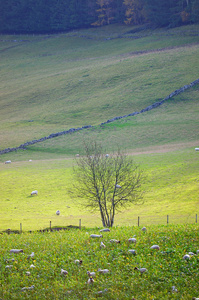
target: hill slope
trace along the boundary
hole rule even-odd
[[[1,65],[1,85],[2,91],[0,105],[0,149],[17,146],[27,141],[40,138],[49,134],[75,127],[86,125],[97,125],[113,117],[139,111],[143,108],[166,96],[176,89],[195,80],[199,77],[198,69],[199,59],[199,47],[198,26],[194,25],[167,30],[139,31],[135,27],[129,28],[122,26],[111,26],[104,28],[92,29],[73,32],[66,34],[47,36],[2,36],[0,44],[2,60]],[[196,88],[190,98],[197,104]],[[192,114],[186,106],[182,113]],[[140,130],[142,135],[143,126],[137,126],[136,133]],[[142,120],[143,115],[134,120]],[[194,110],[192,104],[188,108]],[[161,137],[157,144],[162,143]],[[196,139],[195,135],[192,140]]]
[[[143,188],[145,192],[145,206],[133,206],[116,216],[115,225],[135,225],[139,214],[144,225],[153,223],[153,216],[162,218],[154,221],[165,224],[167,215],[190,215],[190,222],[194,222],[198,207],[198,176],[199,156],[193,147],[199,147],[199,103],[198,98],[199,86],[197,85],[170,99],[156,109],[122,119],[100,126],[101,123],[116,116],[120,116],[141,110],[157,101],[161,100],[177,89],[199,78],[198,68],[199,62],[199,26],[189,26],[167,30],[139,31],[137,27],[129,28],[122,26],[111,26],[103,28],[84,30],[61,35],[45,36],[2,36],[0,43],[1,58],[0,69],[1,78],[0,123],[0,149],[17,146],[28,141],[46,136],[52,133],[92,124],[92,128],[54,138],[28,147],[26,151],[11,152],[0,156],[1,162],[11,158],[12,164],[0,164],[1,197],[0,208],[0,229],[17,228],[21,222],[24,230],[43,228],[49,225],[50,220],[56,225],[77,224],[81,217],[83,226],[97,226],[101,225],[100,216],[81,209],[66,195],[71,183],[72,159],[76,153],[83,154],[82,141],[100,141],[107,151],[114,151],[117,146],[129,153],[136,154],[135,159],[143,168],[147,176],[147,180]],[[30,195],[31,191],[37,189],[39,193],[35,202]],[[57,209],[62,211],[59,219],[55,213]],[[175,223],[182,219],[175,218]]]

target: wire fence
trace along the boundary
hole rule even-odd
[[[191,224],[198,223],[198,215],[196,214],[194,215],[172,215],[158,216],[160,215],[153,216],[141,215],[143,216],[138,216],[132,219],[125,219],[125,222],[135,226],[155,225],[159,225],[180,224]]]
[[[132,218],[124,218],[122,222],[120,218],[120,223],[115,222],[114,226],[136,226],[140,227],[152,225],[165,225],[196,224],[198,223],[198,214],[193,215],[172,215],[158,216],[160,215],[152,216],[143,215],[139,216],[136,216]],[[100,218],[96,218],[94,224],[90,224],[90,226],[84,226],[84,223],[88,224],[87,220],[73,218],[75,219],[70,219],[70,223],[72,221],[73,225],[66,225],[64,221],[58,222],[54,225],[51,220],[44,229],[37,229],[31,230],[27,226],[27,224],[20,223],[13,229],[9,228],[0,231],[2,233],[7,233],[9,234],[14,233],[31,232],[38,231],[40,232],[51,231],[68,230],[72,228],[80,229],[83,227],[102,227]]]

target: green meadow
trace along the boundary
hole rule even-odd
[[[110,27],[89,29],[49,36],[2,36],[0,41],[1,57],[1,77],[0,138],[0,148],[14,147],[29,140],[38,139],[51,133],[85,125],[91,125],[96,126],[110,118],[140,110],[166,96],[175,90],[193,81],[198,78],[199,49],[198,44],[198,24],[179,28],[138,31],[133,27],[111,25]],[[191,100],[197,101],[197,95]],[[138,147],[135,142],[134,148]],[[158,142],[163,144],[163,140]]]
[[[117,116],[122,116],[138,111],[164,98],[177,89],[199,78],[199,25],[190,25],[178,28],[147,30],[119,25],[100,27],[53,35],[5,35],[0,37],[0,89],[0,150],[11,147],[61,131],[92,124],[92,128],[54,138],[29,146],[23,150],[0,155],[0,232],[7,230],[23,230],[22,234],[1,233],[0,256],[0,299],[96,299],[101,296],[105,299],[184,299],[188,300],[198,296],[198,258],[199,242],[197,218],[198,214],[199,168],[199,152],[195,151],[199,144],[199,84],[170,99],[156,109],[99,126],[101,123]],[[145,173],[146,179],[143,185],[144,199],[143,205],[132,205],[127,209],[116,214],[114,227],[99,239],[90,239],[90,233],[98,234],[101,227],[100,214],[83,209],[80,202],[68,197],[73,181],[73,168],[77,154],[84,155],[83,143],[95,141],[103,145],[105,153],[113,153],[118,147],[129,155],[133,155],[135,161]],[[36,232],[50,227],[79,226],[80,219],[82,228],[63,231]],[[95,271],[94,284],[89,285],[87,271]],[[137,240],[136,244],[128,244],[128,238],[135,236]],[[23,253],[11,254],[10,249],[23,249]],[[160,245],[160,251],[149,249],[154,244]],[[148,269],[142,275],[134,267]],[[108,274],[99,273],[98,268],[110,270]],[[118,244],[110,243],[110,239],[118,239],[122,242]],[[187,260],[182,259],[188,252],[193,252]],[[31,196],[32,190],[38,190],[38,196]],[[130,249],[136,249],[136,255],[129,254]],[[84,262],[80,265],[75,263],[76,258]],[[148,227],[146,233],[141,230],[142,226]],[[101,240],[105,244],[106,248],[100,248]],[[36,253],[33,258],[27,259],[32,252]],[[61,274],[61,269],[67,270],[67,275]],[[60,216],[55,215],[58,209],[62,212]],[[5,160],[12,160],[11,164],[5,164]]]
[[[0,155],[0,189],[1,195],[0,208],[0,231],[8,228],[19,229],[20,222],[24,231],[48,228],[50,223],[61,226],[78,225],[81,218],[82,226],[92,227],[101,225],[99,214],[85,210],[68,196],[73,180],[72,171],[76,154],[84,155],[83,142],[97,141],[103,144],[106,153],[113,152],[118,147],[130,155],[134,155],[134,159],[146,173],[146,180],[143,186],[144,194],[144,205],[132,205],[127,211],[117,213],[115,225],[135,225],[140,215],[140,224],[165,224],[167,214],[171,223],[195,223],[198,210],[198,174],[199,156],[195,149],[199,144],[198,134],[199,130],[199,105],[198,98],[199,86],[197,85],[170,99],[156,109],[131,117],[127,117],[102,126],[101,123],[116,116],[122,116],[142,109],[162,99],[175,90],[199,78],[198,68],[199,62],[198,25],[191,25],[177,28],[148,30],[141,30],[137,27],[128,27],[120,25],[112,25],[107,27],[86,29],[55,35],[18,35],[1,36],[0,43],[1,58],[0,65],[1,86],[0,111],[0,149],[11,147],[61,131],[92,124],[92,128],[48,140],[30,146],[25,150]],[[30,196],[31,190],[38,190],[38,196]],[[59,217],[55,213],[58,208],[62,212]],[[11,160],[12,164],[3,164],[7,160]]]
[[[33,160],[32,162],[26,161],[17,161],[10,164],[1,164],[1,184],[0,221],[0,226],[1,230],[9,228],[16,229],[20,228],[21,222],[24,230],[34,230],[49,227],[50,220],[53,226],[79,225],[79,219],[81,219],[82,225],[88,227],[101,226],[100,214],[86,211],[77,203],[69,197],[69,192],[72,180],[72,171],[73,159],[61,158],[63,159]],[[115,225],[137,225],[138,216],[140,216],[140,224],[144,225],[149,224],[166,224],[166,217],[169,213],[171,223],[191,222],[195,223],[195,216],[198,211],[198,170],[199,158],[193,147],[163,153],[136,154],[134,159],[142,168],[147,176],[145,184],[143,185],[144,195],[144,205],[134,205],[115,216]],[[31,196],[30,193],[34,190],[38,190],[38,196]],[[59,209],[62,215],[58,216],[55,213]]]
[[[105,299],[151,299],[161,300],[166,299],[180,299],[187,300],[198,296],[199,285],[198,276],[198,253],[199,237],[197,225],[170,225],[168,226],[148,226],[146,232],[134,226],[112,228],[110,232],[103,232],[101,238],[94,239],[89,236],[93,234],[101,234],[98,228],[79,229],[66,231],[39,233],[25,233],[18,235],[3,234],[1,238],[0,259],[2,284],[1,283],[0,297],[4,299],[96,299],[100,298]],[[87,271],[95,273],[93,284],[88,284],[88,278]],[[23,249],[22,253],[15,254],[10,252],[11,249]],[[133,235],[136,239],[136,244],[127,242]],[[146,271],[142,274],[134,268],[146,268]],[[118,239],[121,243],[111,243],[110,239]],[[159,250],[151,249],[151,245],[159,245]],[[98,272],[107,268],[109,272],[105,274]],[[67,275],[61,274],[61,269],[68,271]],[[189,253],[189,259],[183,259],[184,255]],[[99,247],[102,241],[106,248]],[[135,255],[128,251],[135,249]],[[32,259],[27,257],[34,252]],[[82,265],[75,261],[82,260]]]

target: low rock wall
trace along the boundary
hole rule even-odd
[[[199,78],[191,83],[182,87],[181,88],[176,90],[170,94],[162,100],[154,103],[145,108],[138,112],[134,112],[127,115],[119,116],[115,117],[104,122],[99,125],[102,125],[107,124],[116,120],[117,120],[142,113],[158,107],[164,103],[167,100],[183,92],[187,89],[190,88],[199,83]],[[0,155],[14,151],[25,149],[26,147],[46,140],[49,139],[59,136],[67,134],[70,134],[74,132],[93,127],[92,125],[87,125],[85,126],[76,128],[72,128],[68,130],[50,134],[51,135],[42,138],[33,140],[20,145],[21,146],[11,148],[7,148],[3,150],[0,151]]]
[[[115,117],[106,121],[100,124],[103,125],[114,121],[119,119],[127,117],[136,115],[150,110],[156,108],[161,105],[167,100],[183,92],[187,89],[194,86],[195,85],[199,83],[199,78],[188,85],[186,85],[182,87],[181,88],[176,90],[170,94],[162,100],[158,102],[156,102],[152,104],[138,112],[134,112],[127,115]]]

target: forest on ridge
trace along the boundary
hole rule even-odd
[[[153,27],[174,27],[188,24],[199,23],[199,0],[137,0],[47,0],[0,0],[1,13],[0,18],[0,33],[6,34],[49,33],[64,32],[75,29],[86,28],[93,26],[102,26],[117,23],[129,25],[141,25],[146,24]]]

